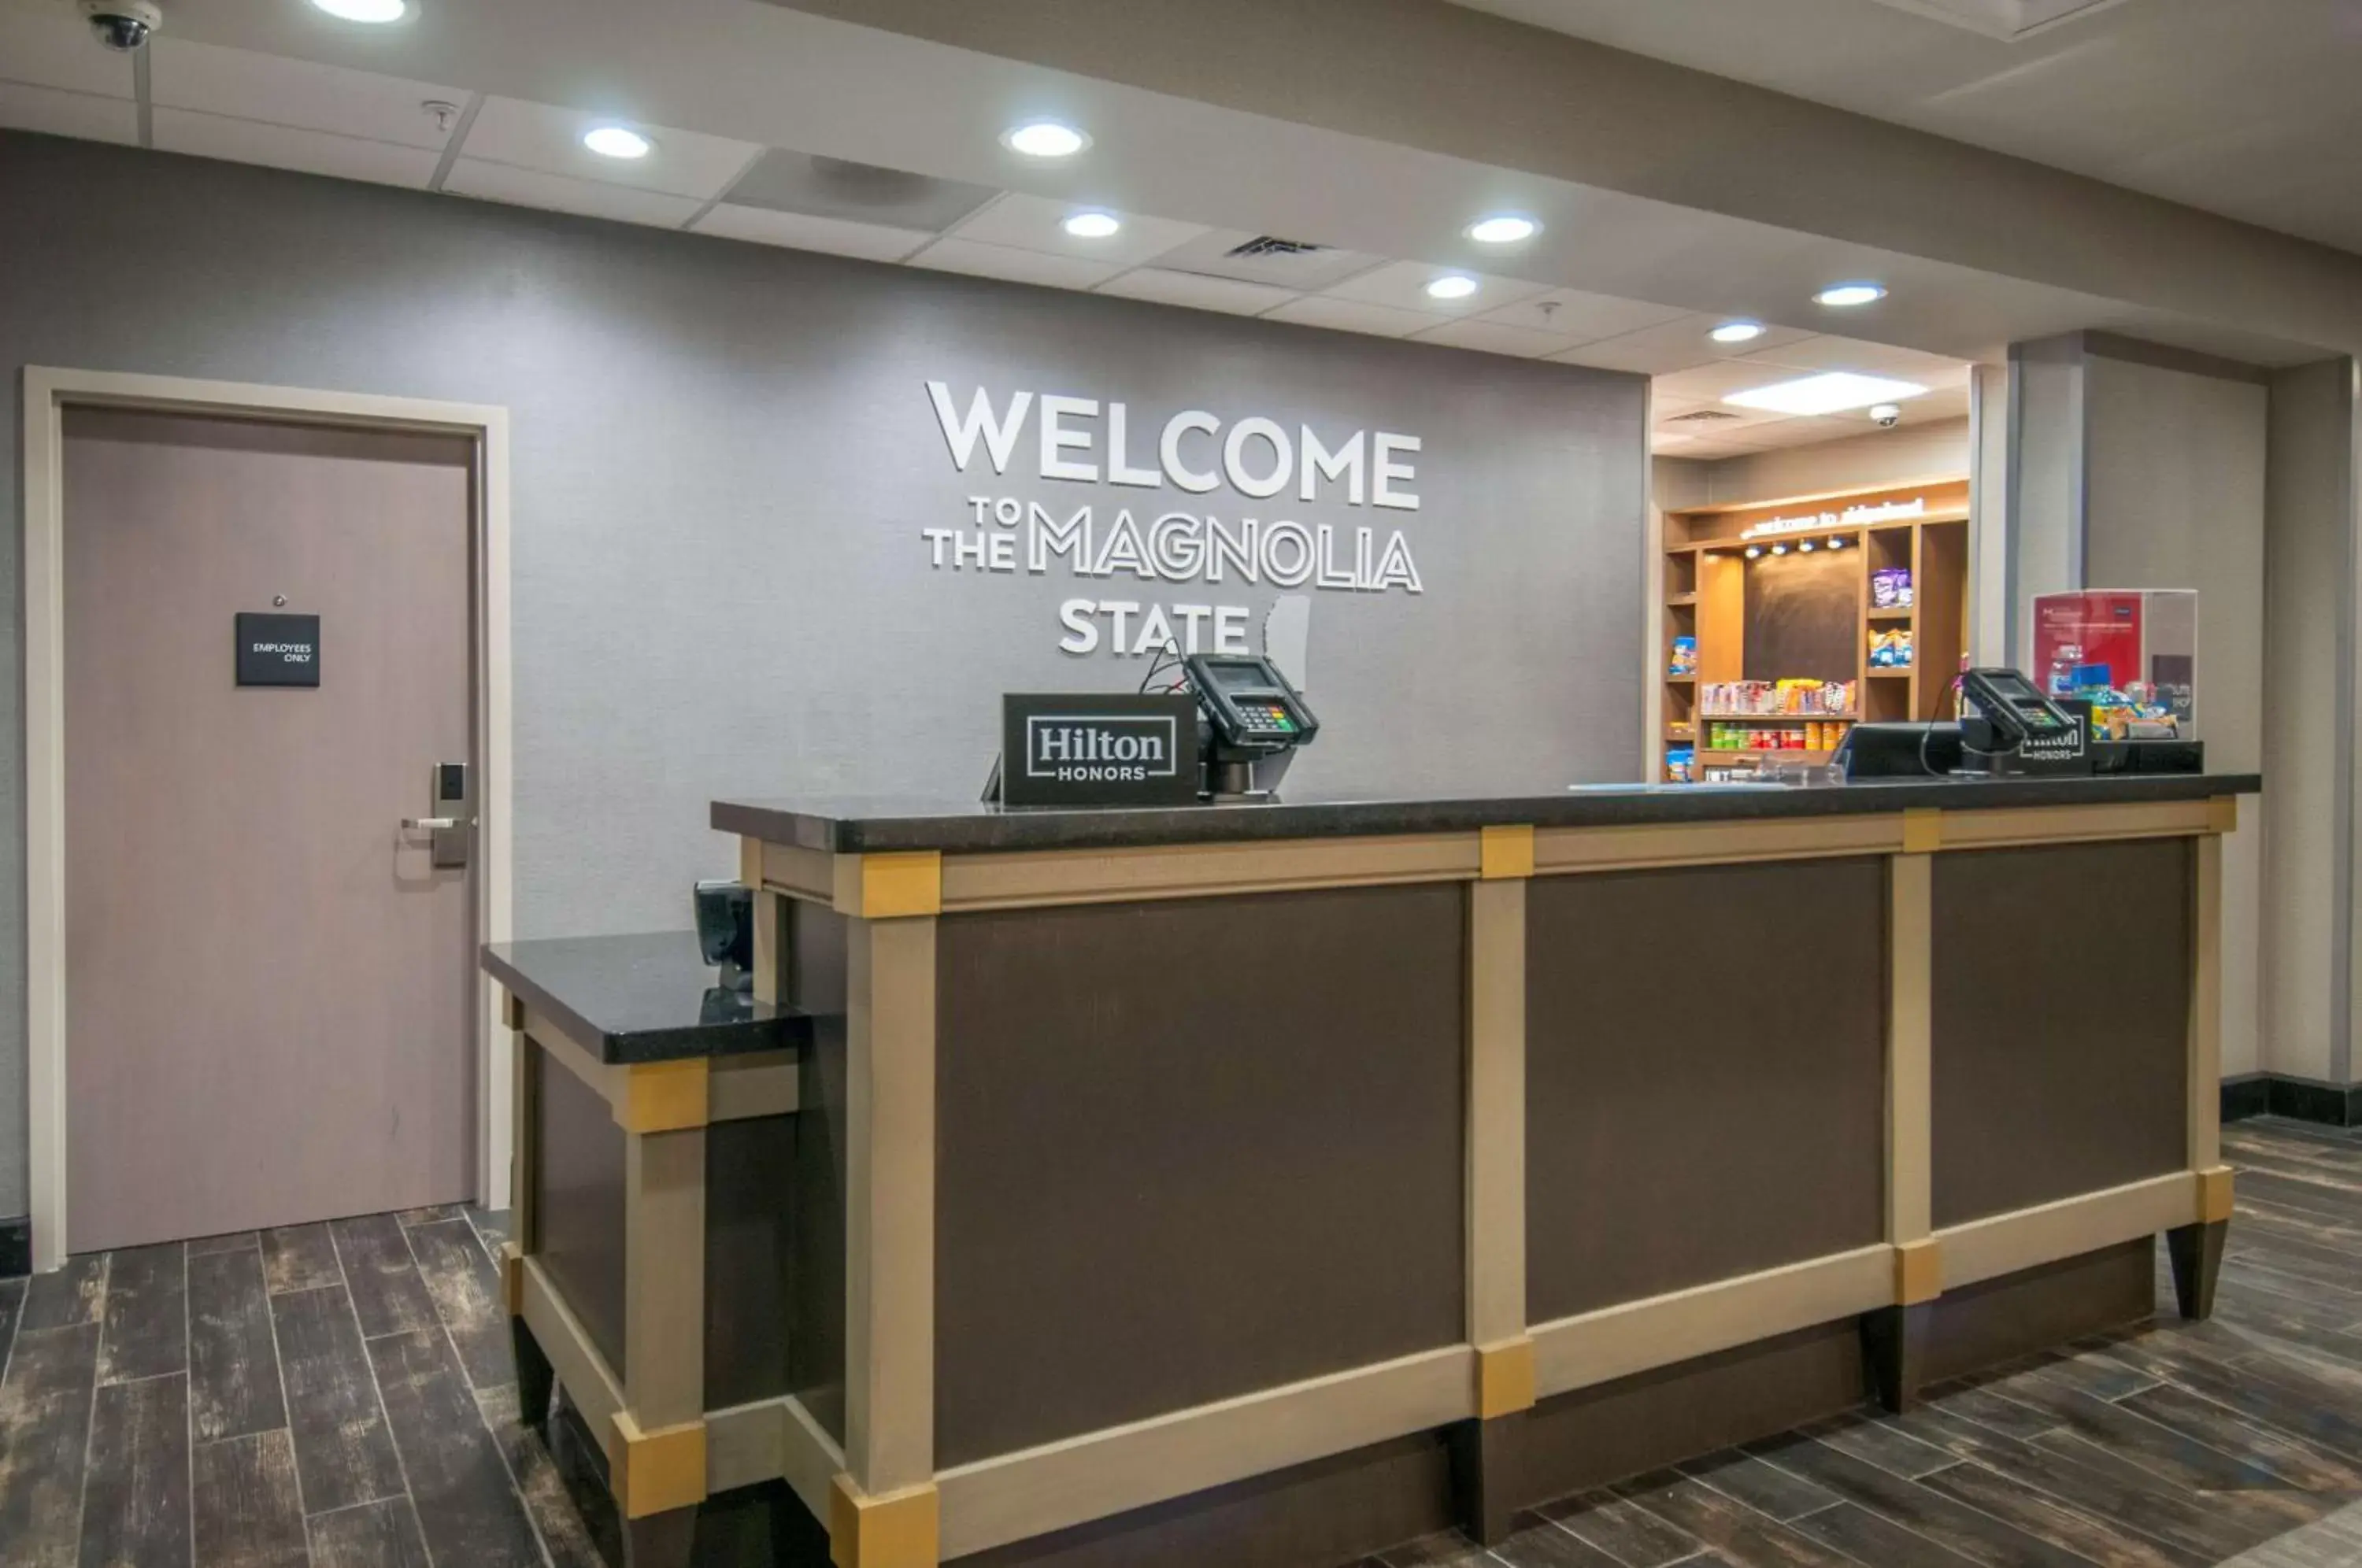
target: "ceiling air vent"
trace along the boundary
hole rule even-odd
[[[1740,416],[1723,410],[1708,408],[1695,411],[1669,418],[1661,422],[1668,425],[1686,424],[1710,424],[1738,420]]]
[[[1231,248],[1224,253],[1230,258],[1286,258],[1313,256],[1331,248],[1323,245],[1292,240],[1272,236],[1261,236]]]

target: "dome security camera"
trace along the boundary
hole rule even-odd
[[[1882,429],[1892,429],[1899,425],[1902,411],[1898,405],[1892,403],[1882,403],[1869,409],[1869,414],[1873,423]]]
[[[162,23],[161,10],[152,0],[83,0],[82,10],[95,37],[104,47],[118,52],[135,52],[143,48]]]

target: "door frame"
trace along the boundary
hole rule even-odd
[[[25,763],[27,1115],[33,1267],[46,1272],[65,1261],[71,1243],[68,1168],[66,927],[63,410],[97,407],[252,418],[345,427],[458,435],[474,442],[475,721],[480,778],[476,930],[481,942],[509,941],[512,928],[512,737],[508,413],[499,406],[173,377],[28,366],[23,371],[23,738]],[[477,1198],[489,1209],[510,1205],[512,1043],[499,1016],[496,988],[476,968]]]

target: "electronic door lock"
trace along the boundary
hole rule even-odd
[[[430,834],[431,864],[436,869],[463,868],[469,865],[475,819],[469,812],[469,768],[466,763],[437,763],[433,769],[430,791],[434,806],[448,814],[402,819],[404,832]]]

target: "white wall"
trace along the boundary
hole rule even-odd
[[[1963,417],[1884,431],[1871,429],[1858,436],[1683,466],[1704,469],[1706,496],[1689,504],[1726,504],[1776,501],[1860,489],[1892,487],[1937,479],[1957,480],[1970,472],[1970,421]],[[1676,503],[1661,500],[1660,504],[1672,510]]]
[[[2212,770],[2257,771],[2263,764],[2265,526],[2268,391],[2260,383],[2094,354],[2084,360],[2086,486],[2083,586],[2096,589],[2191,588],[2199,591],[2198,719]],[[2223,1065],[2226,1076],[2259,1067],[2262,845],[2279,802],[2268,788],[2264,797],[2242,801],[2242,825],[2224,845]]]

